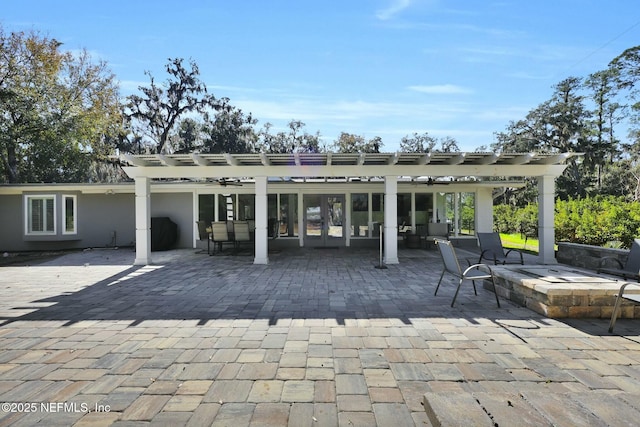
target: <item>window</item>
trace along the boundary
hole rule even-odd
[[[279,218],[280,222],[280,230],[279,232],[281,237],[298,237],[298,195],[294,193],[290,194],[280,194],[280,214]]]
[[[199,210],[198,217],[200,221],[204,221],[209,228],[214,220],[214,194],[200,194],[198,206]]]
[[[401,226],[411,226],[412,221],[411,218],[412,205],[411,204],[411,193],[397,193],[397,216],[398,234],[401,234]]]
[[[25,210],[27,214],[26,223],[26,235],[43,234],[56,234],[55,225],[56,220],[55,215],[55,195],[39,195],[37,196],[26,196],[25,200],[26,206]]]
[[[351,217],[351,236],[356,237],[368,237],[369,209],[369,194],[365,193],[360,194],[352,194],[351,197],[352,206]]]
[[[475,235],[475,193],[469,192],[459,193],[460,200],[458,206],[459,204],[460,214],[459,213],[460,220],[460,234]]]
[[[237,220],[255,220],[255,194],[238,194],[238,207]]]
[[[380,237],[380,225],[384,223],[384,193],[373,193],[371,196],[371,210],[372,214],[371,218],[373,222],[372,237]]]
[[[279,237],[299,237],[298,222],[298,195],[294,193],[289,194],[268,194],[268,222],[269,232],[273,233],[276,229]],[[273,237],[273,235],[269,233],[269,237]]]
[[[425,226],[427,223],[432,221],[433,201],[433,195],[429,193],[417,193],[415,196],[415,220],[416,226]]]
[[[62,195],[63,205],[63,210],[62,215],[64,220],[63,229],[63,234],[77,234],[77,204],[75,195]]]

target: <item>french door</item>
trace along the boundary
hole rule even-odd
[[[308,194],[303,196],[304,218],[304,245],[310,247],[336,247],[345,245],[345,230],[344,225],[345,199],[345,195],[324,195]]]

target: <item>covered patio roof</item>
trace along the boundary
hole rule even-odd
[[[323,177],[328,176],[424,176],[539,176],[544,175],[559,176],[564,169],[566,160],[581,153],[499,153],[463,152],[398,153],[298,153],[276,154],[257,153],[245,154],[168,154],[124,155],[120,157],[130,177],[143,176],[150,178],[244,177],[263,176]]]
[[[397,263],[397,197],[399,177],[469,177],[486,178],[494,187],[503,187],[505,182],[517,177],[538,177],[540,260],[544,263],[554,263],[554,214],[555,178],[561,175],[567,166],[567,160],[582,153],[518,153],[454,152],[410,153],[398,152],[394,153],[298,153],[276,154],[259,153],[239,154],[168,154],[122,155],[123,171],[136,181],[136,264],[150,264],[150,182],[154,179],[173,179],[254,178],[256,227],[255,238],[255,264],[268,264],[267,216],[267,198],[269,181],[273,178],[299,178],[380,177],[384,179],[384,242],[386,263]],[[491,188],[486,187],[477,193],[477,210],[486,213],[477,225],[479,231],[492,231],[492,205]]]

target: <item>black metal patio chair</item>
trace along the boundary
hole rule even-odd
[[[477,295],[477,291],[475,283],[476,280],[489,280],[492,282],[498,308],[500,304],[496,290],[492,270],[487,264],[473,264],[463,270],[460,265],[451,241],[439,239],[435,239],[435,243],[439,250],[443,261],[444,267],[436,288],[434,295],[437,295],[438,290],[446,272],[460,279],[450,307],[453,307],[461,286],[464,280],[471,280],[472,282],[475,295]]]
[[[624,279],[633,279],[640,282],[640,239],[634,239],[629,254],[625,263],[623,264],[617,257],[603,257],[600,261],[597,271],[599,273],[605,273],[621,277]],[[616,264],[612,267],[608,267],[606,266],[612,262]]]
[[[499,233],[493,232],[478,232],[477,234],[481,251],[480,257],[477,263],[482,263],[483,259],[488,261],[492,261],[495,265],[518,264],[524,265],[523,253],[515,249],[505,250],[502,244]]]
[[[427,249],[435,245],[435,242],[437,239],[446,240],[448,239],[449,231],[449,224],[445,223],[427,223],[427,233],[425,237],[425,244]]]

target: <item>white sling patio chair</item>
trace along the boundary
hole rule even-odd
[[[492,272],[490,267],[485,264],[474,264],[468,267],[463,271],[456,256],[454,248],[450,240],[436,239],[435,243],[439,250],[443,261],[444,267],[434,294],[435,296],[446,272],[460,279],[450,307],[453,307],[461,286],[464,280],[471,280],[472,282],[475,295],[477,295],[475,280],[490,280],[493,285],[497,304],[500,308],[500,303],[496,291]]]

